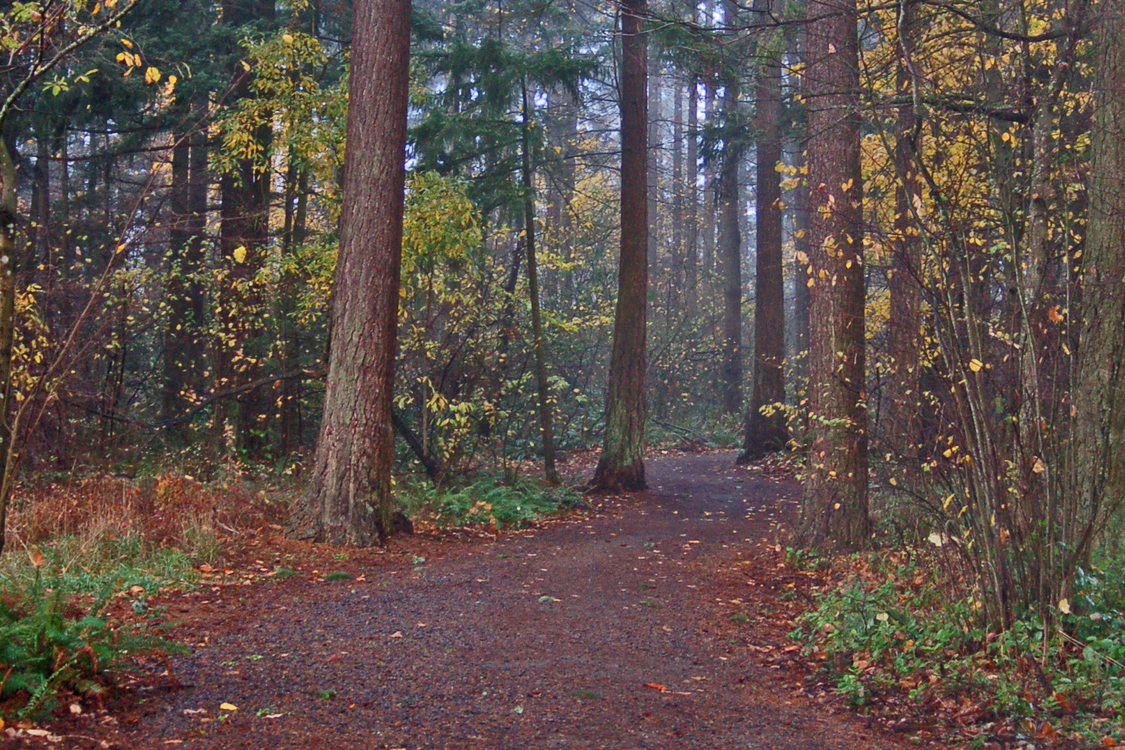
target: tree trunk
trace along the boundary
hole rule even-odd
[[[687,220],[688,224],[685,257],[685,291],[688,315],[694,320],[697,316],[699,291],[698,276],[700,229],[698,180],[699,176],[699,148],[698,129],[699,81],[692,75],[689,79],[687,154],[687,173],[686,200],[688,208]],[[698,8],[693,9],[693,20],[698,20]]]
[[[603,450],[592,483],[597,488],[614,491],[628,491],[644,489],[645,365],[645,344],[647,273],[646,136],[646,39],[642,26],[647,11],[646,0],[621,0],[622,69],[620,98],[622,163],[621,170],[621,228],[618,296],[616,305],[613,349],[610,366]]]
[[[264,317],[264,304],[255,279],[264,266],[269,227],[270,170],[257,168],[250,159],[239,161],[236,174],[223,174],[221,181],[221,230],[220,245],[226,280],[219,303],[220,335],[216,373],[220,390],[261,380],[266,356]],[[233,418],[235,448],[247,459],[259,458],[267,445],[260,422],[267,413],[268,388],[264,386],[242,394],[234,405],[232,414],[223,415],[223,409],[217,404],[216,428],[223,428],[226,420]],[[273,0],[255,0],[249,3],[225,0],[224,19],[235,27],[257,20],[272,18],[274,11]],[[231,102],[250,95],[248,72],[237,59],[233,64]],[[264,146],[272,136],[272,123],[266,122],[257,129],[254,139]]]
[[[14,442],[15,436],[12,422],[14,411],[10,404],[11,396],[12,355],[15,325],[15,298],[16,244],[14,234],[17,219],[18,191],[16,167],[0,127],[0,555],[4,548],[7,508],[12,486],[15,457]]]
[[[278,307],[281,371],[290,372],[300,367],[300,351],[299,328],[296,320],[298,301],[298,273],[286,263],[281,280]],[[289,257],[305,240],[307,221],[308,191],[308,170],[291,160],[286,181],[286,229],[282,244],[282,254]],[[287,380],[278,382],[280,449],[282,455],[290,455],[299,449],[301,440],[301,380]]]
[[[654,55],[648,62],[647,87],[648,91],[647,108],[647,145],[646,150],[647,172],[647,189],[646,196],[649,227],[648,238],[648,263],[652,273],[660,273],[662,265],[659,255],[661,251],[659,225],[663,217],[659,202],[660,194],[660,163],[661,142],[662,92],[659,59]],[[657,278],[653,280],[654,288],[659,289],[661,283],[667,283],[667,278]]]
[[[1103,0],[1100,6],[1094,69],[1095,117],[1092,133],[1093,161],[1089,185],[1089,219],[1087,240],[1080,268],[1081,302],[1076,318],[1081,325],[1075,363],[1072,410],[1074,437],[1072,443],[1073,459],[1068,481],[1082,523],[1071,536],[1074,544],[1070,569],[1086,563],[1098,530],[1125,502],[1125,249],[1125,72],[1125,0]]]
[[[801,509],[800,532],[806,544],[827,549],[856,549],[868,544],[871,528],[867,503],[868,469],[865,399],[865,342],[862,190],[860,164],[860,128],[856,0],[810,0],[807,8],[806,47],[809,64],[807,72],[810,244],[810,261],[813,271],[810,293],[810,446],[805,500]]]
[[[336,267],[329,366],[321,428],[314,459],[310,489],[302,501],[299,535],[320,541],[368,546],[386,537],[392,529],[393,506],[390,485],[393,455],[392,403],[404,201],[406,123],[408,95],[411,0],[368,0],[355,3],[339,256]]]
[[[721,333],[722,361],[721,384],[723,410],[729,414],[740,414],[742,407],[742,352],[741,309],[742,287],[740,219],[741,208],[739,175],[743,149],[736,131],[739,106],[739,84],[736,74],[730,73],[724,80],[723,110],[725,135],[718,189],[720,220],[718,253],[720,271],[722,275],[722,320]],[[738,8],[732,0],[724,2],[724,25],[734,27]]]
[[[782,217],[780,172],[776,168],[782,157],[781,138],[781,70],[780,49],[770,37],[764,37],[759,44],[760,55],[764,53],[766,58],[757,83],[756,237],[755,313],[754,322],[755,349],[752,399],[747,413],[744,449],[739,460],[743,462],[751,461],[784,447],[788,437],[783,411],[774,408],[769,415],[763,413],[763,408],[770,410],[772,404],[785,402],[783,361],[785,321],[782,257]],[[761,18],[770,13],[770,0],[757,0],[754,6],[756,17]]]
[[[525,80],[522,84],[522,110],[521,139],[525,242],[527,257],[528,277],[538,404],[538,412],[543,448],[545,478],[549,482],[556,485],[560,480],[556,467],[556,454],[553,436],[551,406],[545,357],[545,349],[540,306],[535,234],[534,197],[530,136],[530,110]]]
[[[187,229],[189,212],[190,156],[190,143],[187,134],[177,133],[172,155],[168,247],[165,262],[164,307],[167,311],[163,340],[163,377],[161,415],[165,422],[176,425],[175,430],[182,433],[185,424],[174,420],[182,414],[189,402],[184,398],[186,372],[198,366],[199,362],[185,358],[187,340],[193,335],[187,277],[199,270],[186,263],[185,253],[189,240]]]
[[[30,209],[31,213],[33,246],[34,250],[30,258],[36,265],[41,264],[46,268],[46,282],[48,290],[57,276],[54,272],[50,247],[50,140],[45,134],[39,133],[36,139],[37,147],[35,167],[33,171],[33,189]]]
[[[682,304],[686,274],[684,231],[686,219],[684,210],[683,149],[683,87],[680,79],[673,79],[672,162],[672,249],[671,253],[672,259],[669,265],[670,276],[668,283],[667,305],[670,312],[679,308]]]
[[[914,89],[910,67],[913,63],[915,28],[918,0],[901,0],[898,28],[897,94],[902,102],[898,109],[894,160],[896,175],[894,228],[892,236],[892,268],[889,286],[890,299],[889,354],[887,429],[879,431],[886,436],[887,447],[909,466],[917,459],[920,450],[921,432],[919,388],[922,290],[920,280],[921,251],[916,212],[922,196],[922,182],[917,170],[915,143],[918,122],[912,96]]]

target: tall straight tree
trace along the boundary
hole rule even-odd
[[[551,401],[546,363],[545,346],[541,312],[537,261],[534,176],[532,171],[530,106],[526,78],[521,83],[521,149],[524,220],[524,246],[526,250],[528,285],[529,290],[539,418],[544,460],[545,479],[554,485],[560,481],[556,466],[556,453],[553,435]]]
[[[721,345],[722,353],[721,387],[723,408],[727,414],[740,414],[742,407],[742,314],[741,235],[740,231],[741,199],[740,170],[744,145],[740,136],[740,90],[738,73],[732,61],[726,61],[722,77],[723,91],[722,105],[724,141],[717,190],[720,211],[717,256],[718,266],[721,273],[722,303]],[[734,0],[724,0],[724,26],[733,31],[737,22],[738,6]]]
[[[889,340],[892,374],[888,382],[888,430],[882,431],[887,437],[888,447],[909,464],[919,456],[921,436],[919,385],[920,379],[922,289],[920,282],[921,239],[918,233],[915,213],[921,204],[922,180],[918,173],[915,144],[918,122],[913,99],[914,86],[911,74],[915,44],[918,0],[900,0],[898,18],[898,57],[896,69],[896,88],[900,103],[897,114],[894,158],[896,177],[892,276],[889,283],[891,321]]]
[[[1125,503],[1125,301],[1125,0],[1103,0],[1100,7],[1094,68],[1096,110],[1092,133],[1093,162],[1090,175],[1088,232],[1080,277],[1082,295],[1078,318],[1081,323],[1075,366],[1072,409],[1074,432],[1072,464],[1068,479],[1070,493],[1076,498],[1080,513],[1067,521],[1075,525],[1074,565],[1085,565],[1094,542],[1094,531]]]
[[[869,540],[867,426],[865,406],[865,319],[857,18],[856,0],[808,0],[806,26],[809,193],[811,286],[810,291],[809,416],[810,438],[806,494],[801,513],[800,530],[805,543],[827,549],[852,549],[864,546]]]
[[[756,265],[754,335],[755,345],[752,398],[747,411],[744,448],[739,460],[744,462],[755,460],[784,446],[788,436],[783,414],[777,410],[765,415],[762,408],[784,401],[785,394],[783,369],[785,320],[782,260],[782,215],[780,174],[776,167],[782,156],[781,137],[782,96],[781,43],[780,33],[762,34],[757,48],[763,64],[757,80],[756,124],[757,146],[756,171]],[[770,19],[773,8],[771,0],[754,0],[755,19]]]
[[[323,542],[369,546],[390,534],[393,508],[390,487],[393,452],[392,399],[403,221],[411,0],[359,0],[355,3],[344,172],[340,248],[336,267],[327,386],[310,487],[303,500],[297,535]]]
[[[644,489],[645,351],[648,222],[646,199],[646,159],[647,77],[646,38],[642,27],[646,10],[646,0],[620,0],[622,55],[620,102],[621,118],[621,227],[618,293],[615,314],[614,339],[610,367],[603,448],[593,481],[595,488],[617,491]]]
[[[260,423],[268,409],[265,401],[269,393],[265,387],[247,388],[249,384],[259,380],[265,368],[266,331],[262,316],[263,302],[256,279],[265,263],[269,233],[270,172],[247,158],[238,159],[234,169],[224,173],[220,180],[220,247],[226,270],[220,305],[215,309],[221,331],[216,346],[216,386],[219,391],[235,388],[245,389],[234,403],[216,402],[215,427],[221,431],[232,420],[236,447],[243,454],[252,458],[260,457],[266,445]],[[250,96],[250,73],[234,40],[254,25],[270,23],[275,15],[274,0],[221,0],[224,23],[231,27],[231,49],[225,50],[232,78],[230,96],[232,102]],[[267,144],[272,136],[272,125],[266,122],[258,127],[254,137],[258,144]]]

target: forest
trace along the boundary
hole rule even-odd
[[[830,747],[1125,747],[1125,0],[7,0],[0,16],[0,737],[29,746],[154,747],[170,736],[193,747],[318,746],[312,722],[361,747],[701,746]],[[443,662],[453,648],[479,649],[503,637],[509,662]],[[345,647],[369,626],[389,637],[360,654]],[[309,621],[346,643],[313,654]],[[287,663],[300,698],[272,692]],[[674,654],[655,651],[672,633],[685,633]],[[363,686],[375,663],[387,671],[379,687]]]

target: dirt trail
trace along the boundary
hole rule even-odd
[[[358,571],[365,580],[326,582],[300,578],[239,588],[207,604],[191,626],[195,653],[174,660],[182,688],[157,685],[107,739],[122,747],[251,748],[279,747],[408,748],[898,748],[897,739],[785,690],[766,666],[748,662],[753,656],[735,636],[737,628],[717,606],[714,571],[748,556],[794,488],[733,466],[733,453],[657,458],[648,464],[650,491],[590,518],[492,542],[445,542],[423,563],[404,559]],[[224,701],[239,707],[220,720]]]

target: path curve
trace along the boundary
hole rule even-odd
[[[647,464],[650,491],[589,518],[491,542],[449,542],[426,562],[373,566],[360,580],[329,583],[300,579],[245,587],[222,595],[243,614],[232,629],[229,618],[210,630],[206,616],[198,620],[194,654],[174,660],[183,688],[156,687],[120,727],[119,742],[129,748],[760,748],[828,749],[898,747],[897,741],[862,723],[780,689],[778,680],[731,636],[730,616],[716,609],[713,571],[749,554],[783,503],[798,489],[734,466],[732,453],[657,458]],[[221,701],[239,707],[222,719]]]

